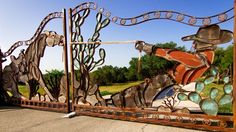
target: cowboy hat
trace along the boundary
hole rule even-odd
[[[204,27],[199,28],[197,34],[187,36],[183,37],[182,38],[183,41],[187,41],[191,40],[198,41],[199,44],[212,44],[214,45],[226,43],[231,41],[233,37],[233,33],[231,31],[227,30],[221,30],[219,26],[215,24],[213,25],[211,25]]]

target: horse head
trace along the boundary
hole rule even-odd
[[[59,35],[54,31],[44,31],[44,33],[47,37],[46,40],[47,46],[48,46],[52,47],[56,45],[63,46],[65,41],[65,39],[63,35]]]

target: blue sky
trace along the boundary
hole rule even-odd
[[[21,40],[26,40],[32,37],[43,18],[51,12],[60,11],[64,8],[68,9],[73,8],[83,2],[88,2],[84,0],[0,0],[0,14],[1,18],[0,25],[0,47],[4,53],[14,42]],[[216,14],[227,10],[233,7],[233,0],[191,0],[136,0],[90,0],[98,4],[98,6],[110,11],[113,15],[121,17],[133,17],[150,11],[159,10],[171,10],[181,12],[195,16],[207,16]],[[125,27],[119,26],[115,24],[111,24],[103,30],[101,32],[101,41],[113,41],[136,40],[143,40],[150,43],[165,42],[175,41],[180,46],[185,45],[186,49],[191,49],[191,42],[182,42],[181,37],[195,33],[198,29],[198,28],[166,20],[154,20],[137,26]],[[134,45],[130,44],[131,45],[110,45],[102,46],[107,51],[106,65],[121,66],[128,66],[129,62],[132,57],[138,57],[138,52],[134,49]],[[40,67],[41,67],[43,71],[53,69],[63,69],[62,56],[62,47],[46,48],[44,59],[42,59]],[[88,22],[84,26],[82,30],[85,39],[92,35],[95,23],[95,12],[92,12]],[[61,20],[53,20],[46,26],[45,30],[53,30],[61,34],[62,32]],[[233,30],[233,20],[232,20],[219,25],[224,29]],[[20,50],[17,50],[13,54],[18,55]]]

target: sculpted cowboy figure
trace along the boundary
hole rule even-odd
[[[168,60],[178,62],[178,65],[173,68],[172,70],[168,71],[168,74],[160,74],[147,80],[143,83],[136,86],[130,87],[118,93],[112,95],[111,98],[114,105],[120,107],[140,107],[138,108],[152,107],[152,104],[155,99],[163,99],[160,95],[162,91],[164,91],[170,87],[178,89],[177,85],[185,85],[190,83],[194,81],[203,75],[205,71],[209,69],[214,60],[215,50],[217,45],[220,44],[226,43],[232,40],[233,36],[233,32],[226,30],[221,30],[218,25],[212,25],[203,27],[198,30],[197,34],[187,36],[182,38],[183,41],[193,40],[193,47],[196,51],[193,53],[185,52],[177,50],[170,49],[164,48],[160,48],[142,41],[137,41],[135,47],[137,50],[146,52],[149,55],[153,55],[164,58]]]
[[[231,41],[233,37],[233,33],[232,32],[227,30],[223,30],[217,25],[212,25],[208,26],[199,28],[197,34],[187,36],[182,38],[183,41],[187,41],[191,40],[193,41],[193,45],[192,45],[195,50],[195,52],[194,53],[190,53],[176,50],[161,48],[155,46],[144,42],[142,41],[137,41],[135,47],[138,50],[146,52],[149,55],[153,55],[167,59],[167,60],[179,62],[179,64],[170,72],[168,72],[176,82],[178,84],[186,85],[187,84],[194,81],[203,75],[205,71],[207,71],[210,67],[213,62],[215,53],[216,45],[226,43]]]

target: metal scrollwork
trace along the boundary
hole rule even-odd
[[[196,124],[197,122],[196,118],[189,118],[190,123],[192,124]]]
[[[211,125],[211,121],[208,119],[203,119],[202,123],[205,125],[211,126],[209,125]]]
[[[219,121],[218,123],[218,127],[219,126],[224,128],[227,127],[227,123],[224,121]]]
[[[183,117],[179,116],[177,116],[176,119],[178,122],[183,122],[184,121]]]
[[[164,120],[169,121],[171,120],[171,117],[168,115],[164,115]]]
[[[158,19],[165,19],[174,21],[189,25],[191,26],[200,27],[213,24],[218,24],[229,20],[233,18],[234,17],[231,12],[233,12],[233,8],[230,9],[224,12],[214,15],[206,17],[197,17],[182,13],[174,11],[162,10],[164,11],[153,11],[142,14],[138,16],[127,18],[123,18],[116,16],[112,16],[111,12],[110,12],[103,8],[99,8],[96,3],[91,2],[87,2],[80,5],[79,5],[73,9],[73,12],[79,12],[86,9],[90,9],[95,10],[111,20],[113,23],[124,26],[131,26],[135,25],[148,21]]]

